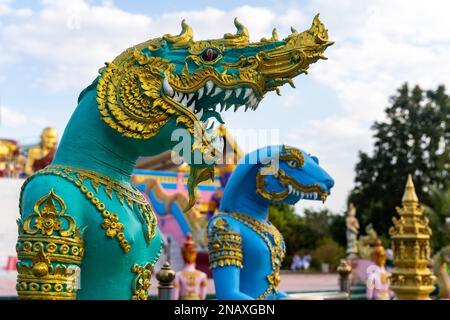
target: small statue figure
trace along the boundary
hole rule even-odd
[[[356,209],[352,202],[350,203],[348,208],[346,220],[346,228],[347,248],[346,252],[348,258],[356,258],[358,254],[358,248],[357,244],[360,226],[358,221],[356,217]]]
[[[57,131],[49,126],[42,131],[40,144],[38,146],[30,148],[28,152],[28,158],[26,163],[25,170],[26,174],[30,176],[35,172],[46,167],[51,163],[56,152],[57,136]]]
[[[366,295],[368,300],[390,300],[393,295],[388,288],[390,287],[389,274],[385,268],[386,258],[386,254],[380,240],[377,240],[372,254],[372,258],[375,263],[375,265],[370,266],[368,269],[369,275],[367,281],[367,286]]]
[[[181,251],[185,266],[182,270],[176,273],[174,283],[173,300],[204,300],[207,292],[207,275],[203,272],[196,269],[196,264],[197,250],[193,241],[190,233],[188,233],[183,247]]]
[[[363,259],[371,260],[369,259],[371,259],[375,244],[378,239],[378,235],[376,231],[371,223],[369,223],[365,228],[366,235],[360,237],[357,243],[358,256]]]

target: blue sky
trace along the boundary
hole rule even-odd
[[[355,164],[358,150],[370,151],[372,143],[370,127],[374,120],[381,120],[390,95],[404,82],[416,83],[426,88],[433,88],[440,84],[450,85],[450,61],[448,54],[450,47],[450,19],[446,16],[450,9],[450,2],[445,0],[416,1],[396,0],[373,0],[255,1],[90,1],[86,0],[60,1],[55,0],[33,1],[0,0],[0,86],[1,112],[0,137],[18,139],[24,142],[35,142],[43,126],[52,125],[61,133],[74,109],[79,92],[95,78],[99,68],[129,46],[168,33],[179,34],[181,19],[186,18],[193,29],[196,39],[216,38],[234,30],[232,19],[236,16],[248,27],[252,41],[269,36],[274,26],[281,37],[287,36],[291,24],[300,31],[309,28],[314,15],[320,11],[321,19],[329,30],[330,39],[337,43],[326,51],[329,60],[319,62],[311,66],[309,75],[296,77],[296,89],[283,86],[281,97],[269,93],[256,112],[226,112],[224,119],[246,152],[250,149],[242,135],[252,129],[262,134],[271,129],[278,130],[279,141],[267,141],[274,143],[285,143],[297,146],[319,157],[322,165],[336,180],[334,192],[325,205],[336,211],[344,210],[346,197],[353,184]],[[300,208],[322,205],[305,202],[300,204]]]

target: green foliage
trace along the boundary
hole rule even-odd
[[[339,245],[336,241],[328,237],[326,237],[320,241],[319,245],[312,253],[312,264],[318,267],[325,263],[329,264],[330,270],[331,272],[336,271],[337,266],[338,266],[340,261],[345,255],[345,251],[343,247]]]
[[[446,191],[442,191],[433,186],[429,189],[429,205],[425,205],[425,215],[429,218],[430,222],[429,224],[433,232],[432,238],[431,239],[433,248],[437,249],[442,248],[450,244],[450,222],[447,221],[450,219],[450,187]]]
[[[286,244],[287,252],[283,267],[289,268],[292,257],[295,253],[304,254],[311,253],[317,248],[324,245],[324,239],[332,243],[343,250],[334,250],[340,254],[337,259],[341,258],[345,256],[344,250],[342,248],[346,244],[345,235],[345,216],[334,214],[327,210],[314,211],[306,209],[303,215],[296,215],[294,207],[286,204],[280,204],[274,205],[270,208],[269,215],[270,220],[282,234]],[[320,264],[313,257],[312,265],[318,266],[320,269]],[[323,250],[329,250],[329,246],[325,246]]]
[[[371,156],[363,152],[359,152],[359,161],[356,166],[355,186],[349,198],[349,202],[353,202],[358,210],[358,217],[361,225],[373,224],[376,231],[381,235],[387,236],[389,228],[392,224],[392,217],[396,215],[395,207],[400,205],[408,173],[412,174],[417,193],[421,202],[430,205],[431,201],[427,186],[433,186],[445,191],[450,185],[450,97],[446,94],[444,86],[440,86],[434,91],[424,91],[417,86],[411,90],[406,83],[398,91],[397,95],[391,98],[392,105],[385,110],[386,120],[382,122],[377,122],[373,125],[374,135],[374,148]]]

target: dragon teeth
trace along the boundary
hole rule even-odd
[[[193,93],[189,94],[188,93],[187,99],[187,103],[191,102],[195,94]]]
[[[223,100],[225,101],[229,98],[232,93],[232,90],[227,90],[226,89],[224,98]]]
[[[198,99],[201,99],[202,95],[203,97],[204,88],[203,87],[199,89],[198,92]]]
[[[174,95],[174,91],[172,87],[171,86],[168,81],[168,77],[166,76],[163,81],[163,88],[165,93],[172,97]]]
[[[212,81],[210,80],[206,82],[206,95],[210,95],[209,94],[213,88],[214,85]]]
[[[232,104],[228,105],[228,103],[225,108],[225,112],[226,111],[232,106]],[[239,105],[235,105],[235,107],[237,106],[241,106]]]
[[[236,98],[238,98],[240,96],[242,89],[243,88],[239,88],[235,90]]]
[[[245,90],[244,99],[248,98],[251,94],[252,96],[252,89],[248,88],[246,89]]]
[[[220,93],[221,91],[222,93],[222,89],[218,87],[216,87],[214,93],[210,96],[213,97]]]
[[[182,100],[181,98],[180,103],[184,105],[185,107],[187,104],[187,95],[183,95]]]

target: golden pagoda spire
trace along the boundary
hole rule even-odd
[[[415,189],[411,174],[408,175],[408,176],[404,194],[402,198],[402,201],[403,205],[410,204],[418,204],[419,202],[419,200],[415,191]]]
[[[393,225],[389,231],[391,238],[392,249],[394,254],[394,263],[395,267],[392,272],[390,277],[391,283],[391,289],[396,295],[397,299],[404,300],[418,300],[429,299],[429,294],[435,289],[434,284],[436,278],[432,273],[428,267],[430,259],[430,245],[429,240],[432,233],[428,223],[428,219],[422,217],[423,211],[416,194],[411,174],[408,177],[402,201],[402,207],[396,209],[401,219],[393,218]]]

